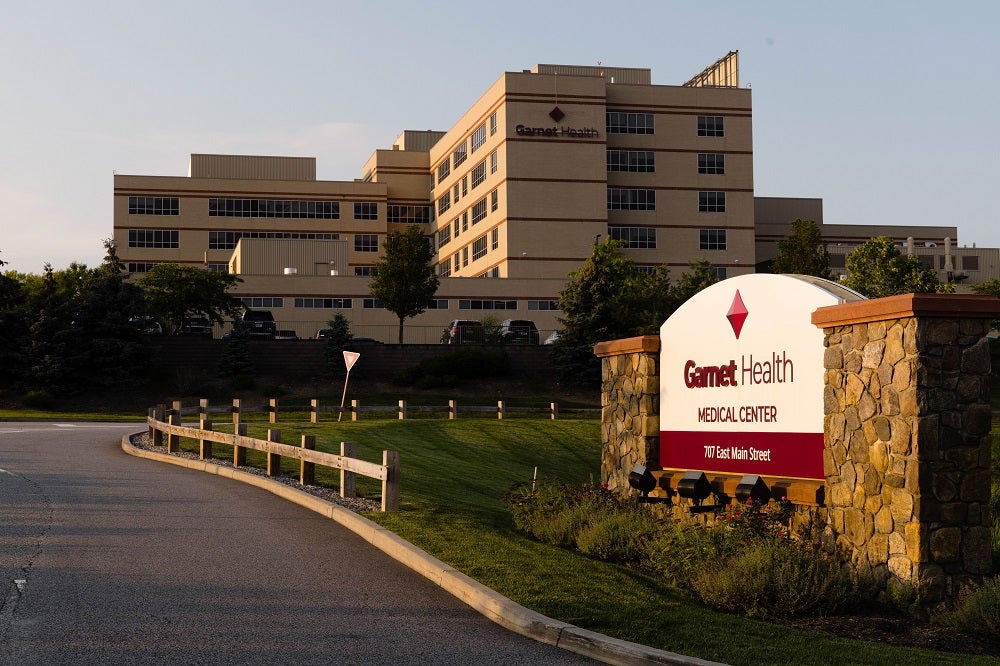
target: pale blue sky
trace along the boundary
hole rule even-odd
[[[0,258],[17,270],[39,274],[45,261],[62,270],[73,260],[96,266],[103,254],[101,240],[112,235],[112,173],[185,176],[190,152],[316,156],[319,178],[344,181],[357,177],[374,148],[387,148],[402,129],[446,129],[505,71],[518,71],[540,63],[649,67],[654,84],[679,85],[730,50],[740,50],[741,83],[752,86],[756,195],[823,198],[827,223],[953,225],[959,228],[959,244],[1000,247],[1000,234],[993,206],[976,204],[995,191],[1000,168],[996,47],[1000,33],[1000,2],[728,2],[509,2],[504,10],[468,1],[414,2],[222,1],[0,0]]]

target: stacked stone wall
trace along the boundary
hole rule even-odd
[[[912,317],[853,323],[825,329],[825,470],[827,486],[827,547],[851,558],[858,566],[873,571],[881,582],[897,580],[918,589],[924,604],[955,596],[966,585],[991,572],[990,445],[990,361],[987,319]]]

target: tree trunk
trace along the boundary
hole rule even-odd
[[[398,343],[401,344],[403,343],[403,326],[404,318],[400,316],[399,320],[398,339]]]

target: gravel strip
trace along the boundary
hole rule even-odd
[[[267,477],[266,471],[260,468],[249,466],[240,466],[236,468],[243,472],[267,478],[310,494],[324,500],[337,504],[357,513],[381,512],[381,503],[375,500],[362,498],[344,498],[339,496],[339,491],[321,486],[309,485],[301,485],[297,479],[289,476],[275,476]],[[164,454],[192,460],[199,460],[199,456],[193,453],[181,451],[168,454],[165,446],[154,446],[147,431],[130,437],[130,443],[137,448]],[[212,459],[210,463],[222,466],[233,467],[232,461],[224,459]]]

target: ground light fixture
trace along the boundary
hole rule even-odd
[[[628,482],[630,486],[640,492],[640,496],[637,500],[641,503],[656,503],[660,502],[669,503],[669,497],[649,497],[648,493],[656,487],[657,481],[646,466],[641,464],[636,464],[628,476]]]
[[[763,480],[759,475],[744,475],[742,478],[735,491],[735,499],[742,504],[752,501],[753,502],[762,504],[768,502],[771,498],[771,491]]]

